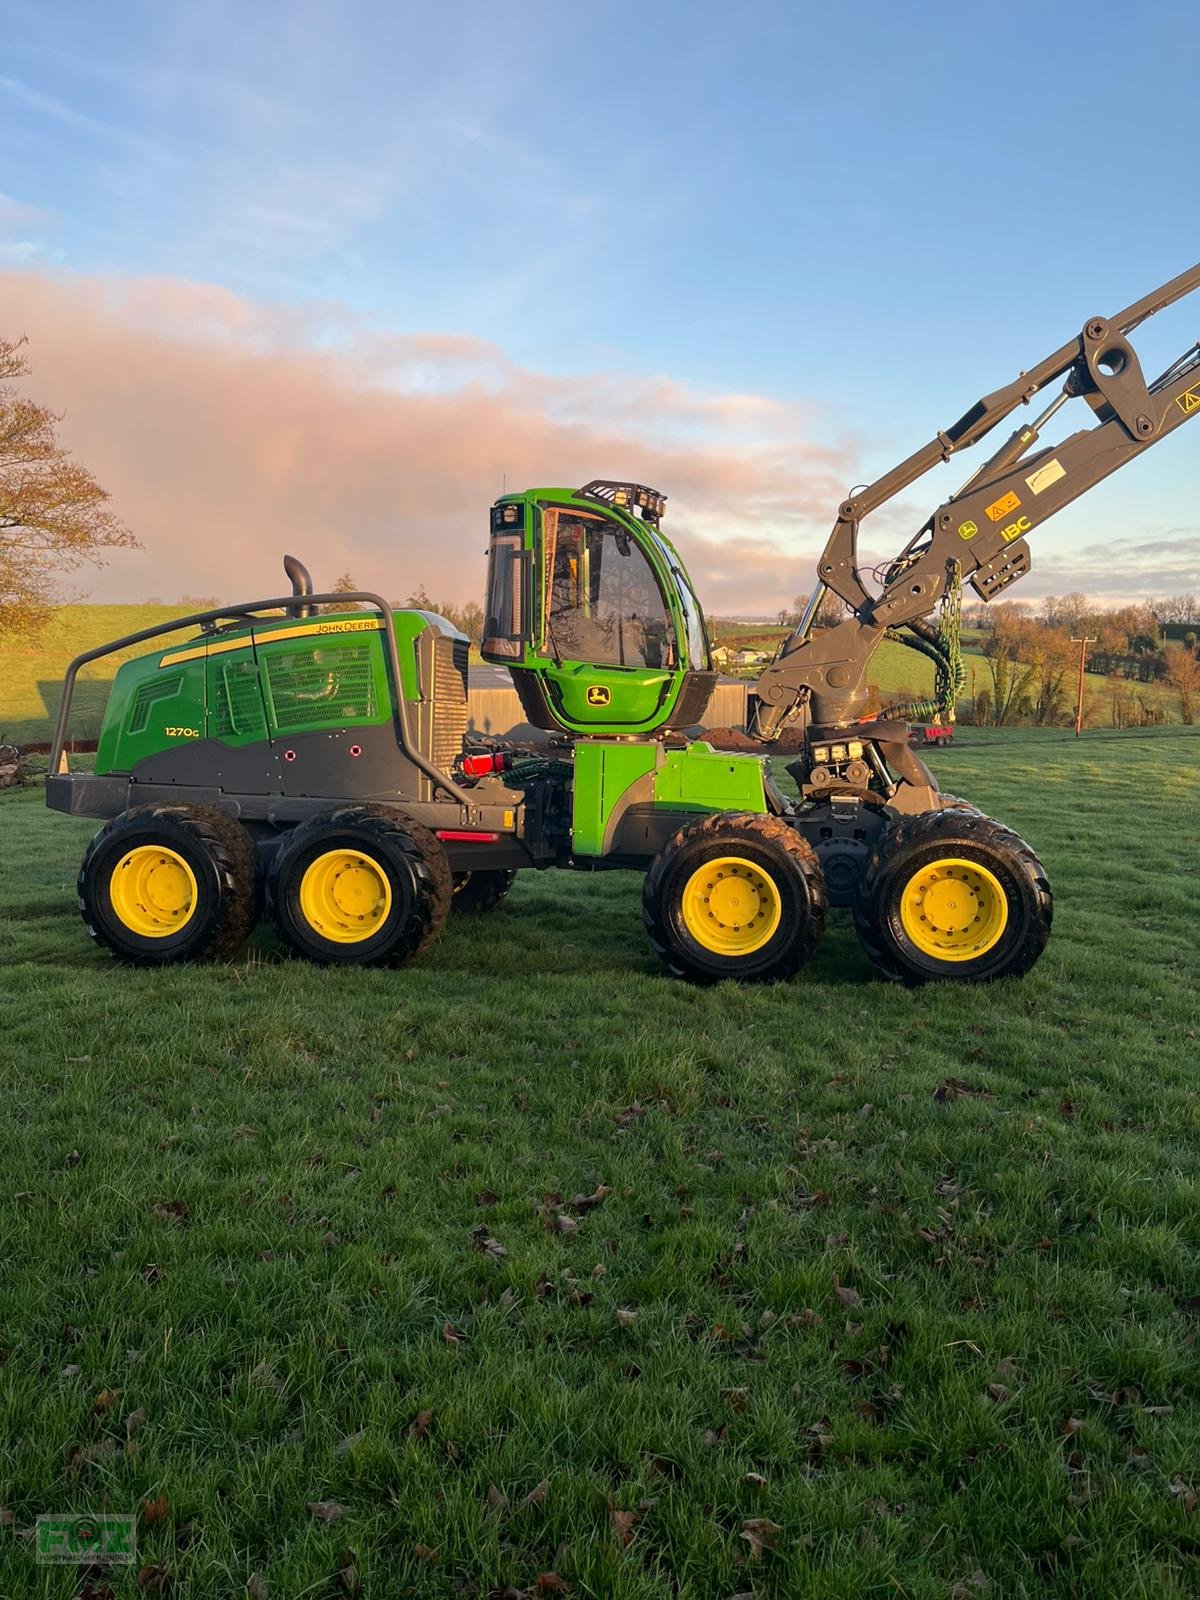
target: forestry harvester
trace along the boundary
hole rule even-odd
[[[989,602],[1030,570],[1029,532],[1200,411],[1200,343],[1148,383],[1128,335],[1140,322],[1200,286],[1200,264],[1112,318],[1090,318],[1077,337],[969,410],[901,464],[841,504],[805,614],[757,681],[748,730],[768,745],[789,725],[803,730],[803,750],[789,767],[799,799],[782,794],[763,755],[720,752],[694,736],[716,682],[704,617],[680,556],[660,529],[666,497],[642,484],[607,480],[503,495],[491,509],[483,659],[509,669],[529,722],[554,736],[541,748],[509,749],[467,735],[468,640],[437,614],[393,607],[376,593],[315,594],[305,567],[288,557],[291,594],[193,614],[79,655],[67,671],[47,779],[47,804],[69,814],[107,819],[87,850],[78,879],[88,930],[122,960],[149,965],[228,956],[268,910],[287,945],[316,963],[399,964],[427,947],[454,906],[477,911],[497,906],[522,868],[633,869],[644,873],[644,918],[652,945],[673,973],[700,982],[791,978],[816,948],[830,904],[850,906],[862,943],[879,973],[895,981],[981,981],[1028,971],[1050,936],[1052,898],[1044,869],[1026,842],[964,801],[942,793],[907,738],[912,706],[870,713],[867,666],[884,636],[903,637],[935,662],[943,707],[960,685],[955,626],[962,581]],[[1058,379],[1064,384],[1034,420],[1019,426],[867,584],[856,555],[860,521],[950,455],[974,444]],[[105,655],[193,626],[199,631],[119,666],[108,702],[94,772],[70,771],[64,754],[73,687],[81,667]],[[1043,427],[1074,398],[1092,410],[1090,426],[1037,450]],[[845,620],[818,629],[816,612],[828,593],[845,603]]]

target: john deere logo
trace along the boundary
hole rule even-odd
[[[587,687],[586,698],[588,704],[594,706],[607,706],[611,701],[611,691],[607,686],[594,684]]]
[[[958,533],[963,540],[969,540],[977,534],[978,530],[977,524],[971,520],[966,520],[958,526]]]

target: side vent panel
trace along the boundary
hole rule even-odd
[[[378,709],[371,645],[356,644],[317,649],[271,650],[263,647],[262,654],[266,692],[272,728],[281,732],[377,719]]]
[[[181,689],[184,681],[182,672],[146,680],[139,688],[133,701],[127,733],[133,735],[145,732],[149,725],[151,708],[158,702],[174,697]]]
[[[267,732],[257,666],[251,657],[232,661],[213,661],[210,669],[209,736],[220,738],[244,737],[265,738]]]

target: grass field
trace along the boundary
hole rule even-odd
[[[37,793],[0,796],[3,1145],[0,1595],[70,1595],[64,1571],[35,1567],[23,1530],[43,1511],[139,1510],[141,1579],[108,1576],[114,1594],[372,1596],[845,1597],[1186,1596],[1199,1582],[1200,1012],[1195,821],[1200,790],[1200,736],[1176,728],[1151,735],[964,735],[933,759],[944,783],[1019,827],[1042,853],[1059,894],[1053,942],[1029,978],[980,990],[894,990],[875,982],[841,913],[805,976],[787,988],[694,990],[663,977],[642,938],[635,876],[525,875],[490,919],[457,919],[423,960],[400,972],[334,972],[287,961],[266,933],[233,966],[152,974],[120,969],[90,944],[74,909],[73,875],[91,825],[46,813]]]

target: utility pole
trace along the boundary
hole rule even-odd
[[[1082,723],[1084,684],[1084,674],[1087,645],[1096,641],[1096,636],[1086,636],[1080,637],[1072,636],[1072,641],[1080,644],[1078,676],[1077,709],[1075,725],[1075,736],[1080,738]]]

